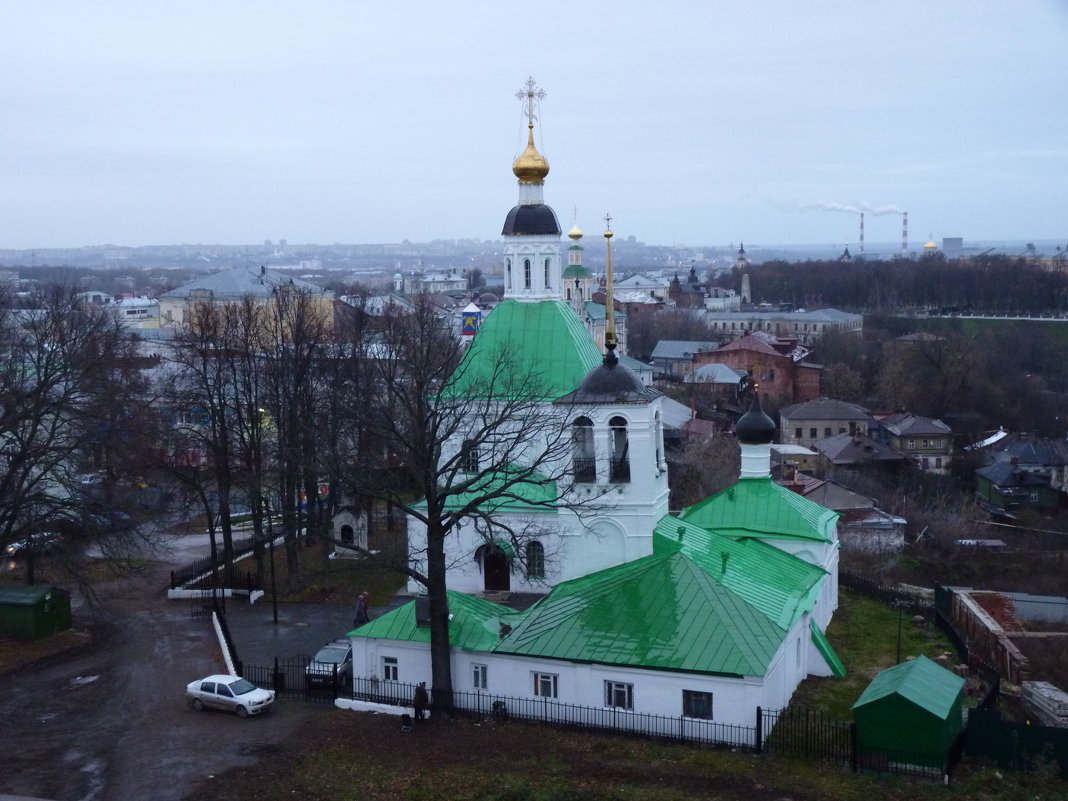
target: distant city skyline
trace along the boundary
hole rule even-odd
[[[296,6],[243,2],[190,2],[170,7],[60,0],[5,8],[9,41],[0,56],[4,125],[0,130],[0,250],[115,245],[241,244],[283,239],[296,243],[495,240],[517,193],[510,166],[525,140],[524,116],[514,94],[531,75],[545,91],[535,141],[551,165],[544,192],[565,230],[576,220],[588,235],[600,235],[606,210],[618,235],[662,246],[859,244],[859,211],[864,211],[867,243],[900,241],[902,212],[909,212],[909,240],[1068,242],[1068,109],[1068,4],[1057,0],[919,2],[874,6],[832,0],[813,6],[777,0],[722,7],[678,0],[656,7],[624,0],[608,6],[542,2],[535,16],[476,1],[420,8],[315,0]]]

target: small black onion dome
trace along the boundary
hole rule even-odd
[[[750,408],[737,422],[735,426],[735,433],[741,443],[753,445],[770,444],[773,440],[777,427],[775,423],[763,410],[761,406],[758,392],[754,392]]]
[[[648,403],[661,395],[660,391],[644,385],[639,377],[631,370],[617,361],[613,355],[613,359],[607,359],[588,373],[576,389],[557,401],[563,403],[591,404],[602,403]]]

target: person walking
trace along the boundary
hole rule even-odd
[[[428,691],[427,693],[425,682],[420,682],[414,692],[413,700],[414,714],[414,718],[417,722],[423,720],[427,708],[429,704]]]
[[[355,627],[358,627],[369,622],[368,605],[368,595],[366,591],[362,591],[357,597],[356,604],[356,612],[354,622]]]

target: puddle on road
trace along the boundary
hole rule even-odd
[[[80,676],[70,679],[69,686],[74,687],[83,686],[94,682],[99,679],[99,675],[91,675],[89,676]]]

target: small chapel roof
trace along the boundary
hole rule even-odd
[[[683,510],[678,518],[709,530],[736,536],[797,539],[824,542],[833,541],[830,532],[838,514],[797,494],[767,478],[743,478],[729,487]]]

